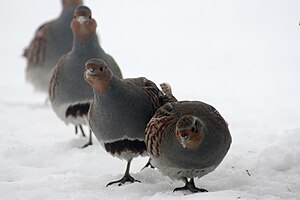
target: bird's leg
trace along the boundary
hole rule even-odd
[[[148,162],[146,164],[141,170],[143,170],[148,167],[152,168],[152,169],[156,168],[151,164],[151,158],[149,158]]]
[[[106,185],[106,187],[116,183],[120,183],[117,185],[120,186],[127,182],[133,183],[134,182],[140,182],[140,181],[135,179],[131,176],[129,172],[130,171],[130,167],[131,161],[130,159],[127,163],[127,165],[125,173],[123,177],[124,178],[119,179],[121,180],[113,181],[111,182]]]
[[[189,190],[194,193],[201,192],[209,192],[205,189],[199,188],[196,187],[194,182],[194,178],[191,178],[188,185],[189,186]]]
[[[75,126],[75,133],[77,136],[78,132],[78,128],[76,124]]]
[[[83,129],[82,125],[79,125],[79,127],[81,131],[83,137],[87,137],[86,136]]]
[[[86,144],[82,146],[82,148],[86,148],[87,146],[92,145],[92,132],[90,128],[89,130],[89,140]]]
[[[209,192],[205,189],[197,188],[195,185],[194,180],[192,177],[189,182],[187,178],[184,178],[185,184],[185,186],[183,187],[176,188],[172,191],[175,192],[175,191],[188,190],[192,192],[192,193],[203,192]]]
[[[187,190],[188,188],[187,184],[188,186],[188,182],[187,178],[184,177],[183,179],[185,182],[185,186],[176,188],[172,191],[174,192],[183,190]]]

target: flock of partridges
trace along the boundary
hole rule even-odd
[[[127,166],[124,176],[119,180],[110,182],[106,186],[114,184],[122,185],[127,182],[139,182],[130,175],[130,166],[132,159],[138,156],[151,156],[146,166],[152,166],[160,170],[164,175],[185,181],[185,186],[174,190],[188,190],[192,192],[206,192],[207,190],[196,187],[194,181],[195,176],[199,178],[214,170],[222,161],[230,147],[231,137],[227,123],[215,108],[205,103],[198,101],[178,101],[173,95],[170,85],[165,83],[160,84],[161,90],[151,81],[144,77],[132,78],[123,78],[120,68],[113,58],[101,48],[96,33],[96,21],[92,17],[91,9],[83,5],[82,0],[62,0],[63,10],[58,18],[43,25],[37,30],[28,48],[25,49],[24,55],[27,60],[26,78],[37,90],[48,92],[52,107],[57,116],[66,123],[75,125],[76,133],[79,126],[83,135],[85,135],[81,125],[89,124],[90,130],[89,141],[84,147],[92,144],[92,133],[105,150],[112,155],[127,161]]]

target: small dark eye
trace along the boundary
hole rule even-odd
[[[195,132],[195,128],[193,126],[191,129],[192,132]]]
[[[91,16],[89,16],[89,19],[91,19]]]

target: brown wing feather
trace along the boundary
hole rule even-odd
[[[144,77],[140,77],[142,78],[124,79],[123,80],[123,81],[128,82],[143,90],[147,96],[151,103],[153,108],[153,112],[154,112],[159,108],[165,104],[171,102],[177,102],[177,100],[173,95],[171,91],[171,87],[169,84],[163,83],[165,85],[161,87],[163,91],[162,91],[157,87],[155,83],[151,81]]]
[[[156,84],[149,80],[145,78],[143,78],[144,84],[144,88],[143,88],[152,104],[154,112],[164,104],[163,101],[164,94],[160,91],[156,85]]]
[[[38,66],[42,63],[43,63],[45,59],[47,40],[47,34],[53,23],[53,21],[43,25],[36,31],[35,35],[30,44],[28,48],[26,48],[23,55],[28,58],[27,59],[28,63],[28,67],[34,67]]]
[[[160,86],[162,90],[165,95],[166,98],[163,100],[166,102],[178,102],[178,101],[174,96],[172,92],[172,88],[171,88],[170,84],[166,83],[161,83]]]
[[[163,100],[165,95],[160,91],[156,85],[156,84],[149,80],[144,77],[139,77],[141,78],[123,79],[124,83],[125,82],[132,84],[136,87],[140,88],[144,93],[150,101],[152,105],[153,109],[153,115],[155,111],[164,104]]]

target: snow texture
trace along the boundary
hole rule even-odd
[[[125,1],[86,0],[85,2],[92,10],[98,25],[97,31],[101,36],[101,44],[106,51],[113,56],[120,66],[125,77],[144,76],[157,83],[166,82],[171,84],[176,97],[181,100],[201,100],[214,106],[228,121],[233,140],[232,146],[224,160],[215,171],[195,181],[197,186],[207,189],[208,193],[192,194],[188,192],[171,192],[174,188],[184,185],[179,181],[173,181],[161,175],[159,171],[150,169],[140,170],[146,162],[148,158],[137,158],[132,163],[132,175],[142,183],[127,184],[121,187],[115,186],[105,187],[107,183],[122,177],[126,163],[106,153],[100,145],[96,144],[85,149],[77,148],[85,143],[86,139],[74,134],[74,127],[66,125],[56,117],[48,103],[44,103],[46,95],[35,92],[29,84],[25,82],[25,60],[21,56],[24,47],[28,45],[36,29],[41,23],[57,16],[60,11],[60,0],[34,0],[22,1],[2,1],[0,49],[1,61],[0,86],[0,122],[1,126],[0,153],[0,200],[71,199],[77,200],[112,199],[190,199],[222,200],[265,199],[271,200],[282,199],[300,200],[300,56],[299,0],[252,0],[206,1],[198,0],[184,1],[180,0],[150,1],[131,0]]]

